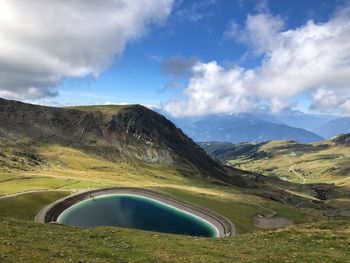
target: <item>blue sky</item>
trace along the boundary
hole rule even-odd
[[[225,38],[224,34],[232,20],[243,25],[248,13],[259,13],[259,1],[250,0],[235,1],[221,0],[193,1],[185,0],[176,2],[173,11],[167,22],[163,25],[150,29],[147,35],[129,44],[123,54],[115,58],[112,66],[96,78],[90,76],[83,79],[65,80],[58,88],[60,93],[59,97],[51,99],[60,103],[87,104],[113,102],[117,103],[122,102],[134,103],[155,104],[166,101],[174,95],[174,91],[159,92],[167,85],[171,78],[163,74],[160,69],[161,60],[176,56],[197,58],[202,61],[208,61],[215,60],[221,63],[238,62],[248,50],[244,45]],[[286,28],[294,28],[302,25],[311,19],[317,22],[327,21],[337,7],[342,5],[345,1],[327,0],[308,1],[302,0],[284,1],[261,1],[273,14],[283,16],[287,22]],[[241,62],[244,66],[253,66],[261,61],[252,58]],[[305,98],[300,102],[304,103]],[[198,5],[198,10],[194,7]]]
[[[200,1],[178,0],[164,0],[164,6],[169,7],[169,11],[157,17],[157,21],[150,23],[146,17],[143,26],[135,25],[137,33],[123,42],[122,47],[116,51],[108,53],[108,63],[101,62],[104,66],[94,65],[92,70],[80,73],[84,69],[91,65],[87,63],[76,71],[60,73],[56,80],[48,83],[49,87],[41,87],[40,93],[34,85],[33,96],[25,95],[17,97],[21,99],[38,103],[63,105],[70,104],[138,103],[150,105],[166,105],[170,102],[175,102],[165,109],[172,111],[173,107],[187,109],[186,115],[198,115],[210,113],[240,112],[237,108],[228,106],[224,108],[203,101],[203,108],[218,108],[212,112],[207,110],[192,112],[188,108],[195,107],[193,98],[200,95],[187,94],[200,87],[193,88],[188,84],[191,79],[199,83],[198,76],[208,74],[208,68],[203,68],[196,73],[191,72],[195,63],[199,63],[203,66],[208,66],[210,62],[216,62],[216,69],[229,79],[237,72],[229,70],[235,68],[244,73],[237,81],[245,81],[250,69],[257,70],[253,73],[258,75],[264,61],[269,61],[277,49],[276,47],[254,46],[254,36],[249,35],[248,17],[254,18],[252,24],[260,18],[271,27],[278,27],[275,33],[279,38],[290,29],[296,36],[299,28],[305,28],[309,20],[313,20],[316,25],[329,24],[339,11],[349,6],[349,2],[340,0],[298,0],[288,1],[274,0],[264,1],[242,0],[233,1],[225,0],[204,0]],[[242,104],[239,108],[248,111],[261,107],[264,101],[277,111],[284,107],[295,107],[305,111],[330,112],[347,112],[350,104],[348,87],[342,82],[333,102],[325,101],[324,97],[330,98],[334,93],[330,83],[323,85],[320,81],[302,85],[299,90],[287,97],[267,91],[264,87],[253,93],[249,92],[250,86],[245,87],[244,95],[238,98],[234,95],[228,103]],[[96,47],[100,50],[113,44],[113,39]],[[173,63],[177,67],[183,67],[183,72],[171,73]],[[7,90],[0,94],[11,94],[7,96],[16,98],[17,93]],[[230,82],[222,83],[223,89],[230,90]],[[148,15],[153,19],[158,14],[150,11]],[[163,69],[169,60],[173,62],[168,69]],[[242,87],[232,88],[232,92],[240,92]],[[203,87],[203,89],[212,92],[213,87]],[[339,101],[338,93],[347,99]],[[63,44],[69,49],[70,39]],[[342,109],[336,108],[335,104],[344,105]],[[120,31],[109,31],[116,33],[116,40]],[[348,18],[346,14],[337,16]],[[283,26],[277,25],[282,20]],[[151,4],[156,7],[157,1]],[[44,88],[50,89],[43,92]],[[257,50],[263,48],[262,52]]]

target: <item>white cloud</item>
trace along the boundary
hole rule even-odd
[[[287,106],[289,101],[296,96],[302,94],[309,94],[312,100],[312,108],[321,111],[330,111],[334,110],[347,111],[350,99],[350,6],[341,10],[326,23],[316,23],[309,20],[305,25],[295,29],[283,30],[284,24],[280,17],[274,17],[270,14],[248,15],[244,29],[239,28],[235,23],[225,34],[249,45],[254,52],[263,56],[260,66],[250,69],[240,67],[234,68],[224,68],[218,65],[215,61],[207,63],[199,63],[193,69],[193,75],[185,92],[185,99],[172,101],[164,107],[170,113],[174,113],[178,115],[198,115],[212,113],[220,113],[243,112],[253,108],[260,101],[269,102],[273,111],[278,111]]]
[[[259,54],[263,54],[264,52],[271,51],[277,44],[275,40],[275,36],[284,28],[284,23],[280,16],[275,17],[268,13],[266,14],[248,15],[246,21],[246,28],[241,28],[237,23],[233,22],[230,24],[229,29],[225,32],[225,36],[232,39],[246,44],[252,47],[255,53]]]
[[[193,75],[185,92],[188,101],[174,100],[164,106],[164,109],[171,114],[177,116],[182,116],[201,115],[209,113],[236,112],[240,112],[248,110],[255,105],[255,99],[251,95],[250,91],[246,87],[252,76],[249,71],[245,71],[240,68],[234,68],[227,70],[220,66],[216,62],[204,63],[197,62],[192,69]]]
[[[344,101],[340,106],[345,115],[350,115],[350,99],[348,99]]]
[[[135,1],[123,0],[77,0],[73,1],[65,0],[10,0],[0,0],[0,96],[9,98],[22,99],[33,99],[43,97],[52,96],[56,94],[52,89],[59,81],[66,77],[81,77],[89,75],[97,75],[110,64],[115,55],[120,55],[128,42],[143,35],[150,24],[160,23],[166,19],[171,12],[173,0],[139,0]]]
[[[325,111],[326,111],[335,107],[339,105],[339,99],[335,92],[335,91],[328,89],[324,88],[320,88],[314,91],[312,95],[313,101],[313,103],[311,107],[316,110]]]

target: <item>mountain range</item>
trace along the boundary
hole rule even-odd
[[[343,118],[339,118],[333,119],[317,127],[315,130],[316,133],[319,134],[325,138],[331,138],[340,134],[346,134],[350,132],[350,117],[341,117]]]
[[[167,115],[168,119],[169,118],[189,136],[198,142],[213,141],[217,141],[234,143],[249,142],[260,142],[274,140],[286,140],[297,141],[303,143],[307,143],[319,141],[330,138],[342,133],[346,133],[350,132],[350,118],[344,117],[340,118],[334,115],[307,114],[297,110],[286,109],[279,113],[275,114],[264,111],[258,111],[253,113],[233,114],[222,114],[210,115],[199,117],[193,117],[177,118]]]

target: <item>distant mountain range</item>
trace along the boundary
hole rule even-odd
[[[321,125],[315,129],[315,132],[326,138],[330,138],[340,134],[345,134],[350,132],[350,117],[341,117],[343,118],[339,118],[331,120]]]
[[[310,114],[303,113],[302,111],[289,109],[285,109],[277,114],[272,114],[268,112],[264,111],[260,111],[252,114],[260,119],[268,122],[272,122],[282,124],[286,124],[286,125],[311,131],[315,132],[317,128],[325,123],[339,117],[332,115]]]
[[[341,134],[345,134],[350,132],[350,117],[341,117],[333,115],[310,114],[306,114],[300,111],[287,109],[277,114],[270,114],[262,112],[259,113],[255,113],[255,116],[262,120],[278,123],[285,124],[293,127],[302,128],[313,132],[323,137],[328,139]]]
[[[265,121],[251,114],[242,114],[238,115],[212,115],[197,119],[186,118],[184,119],[172,119],[173,122],[195,141],[219,141],[235,143],[254,141],[260,142],[278,139],[281,140],[293,140],[308,143],[323,140],[322,137],[310,131],[300,128],[292,127],[285,124]]]
[[[253,141],[260,142],[274,140],[288,140],[306,143],[320,141],[326,138],[330,138],[341,133],[350,133],[350,118],[338,118],[340,116],[315,114],[308,114],[295,110],[287,109],[277,114],[272,114],[266,111],[260,111],[252,113],[236,114],[227,114],[209,115],[200,117],[177,118],[166,116],[170,119],[188,135],[194,140],[203,142],[210,141],[217,141],[234,143],[249,142]]]

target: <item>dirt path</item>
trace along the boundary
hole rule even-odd
[[[291,225],[295,224],[294,223],[292,220],[282,217],[275,215],[274,216],[260,217],[258,216],[254,217],[253,221],[254,225],[255,226],[259,228],[278,228],[285,227]]]
[[[29,190],[21,192],[10,194],[6,194],[2,196],[0,196],[0,200],[4,200],[12,198],[23,195],[31,193],[48,192],[62,192],[64,191],[71,192],[71,190],[53,189],[39,189],[35,190]]]
[[[291,167],[290,165],[288,172],[292,171],[290,172],[292,172],[298,177],[302,180],[302,184],[305,184],[306,180],[306,178],[298,173],[298,172],[295,171],[294,166],[295,164],[292,157],[290,159],[290,163]]]

